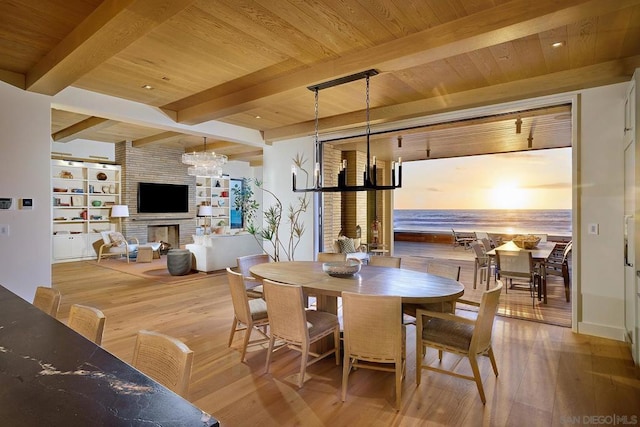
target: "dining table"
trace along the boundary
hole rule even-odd
[[[0,392],[0,418],[5,425],[26,426],[164,426],[196,426],[200,427],[219,426],[219,422],[212,416],[154,380],[18,296],[0,285]]]
[[[526,251],[531,253],[533,261],[540,266],[541,280],[541,285],[539,291],[539,299],[542,298],[543,303],[547,303],[546,263],[556,247],[556,243],[551,241],[539,242],[533,249],[526,249],[518,247],[513,241],[509,241],[487,252],[487,255],[495,258],[496,254],[496,251]]]
[[[343,291],[374,295],[399,296],[405,304],[423,304],[455,301],[463,295],[465,286],[455,280],[419,271],[397,268],[366,265],[362,265],[360,271],[353,276],[345,277],[337,277],[331,276],[323,271],[322,262],[306,261],[286,261],[259,264],[251,267],[250,272],[255,277],[293,285],[300,285],[305,293],[316,296],[317,309],[337,314],[338,309],[337,300]]]

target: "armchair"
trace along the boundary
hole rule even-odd
[[[125,255],[128,263],[130,258],[130,254],[136,253],[139,243],[137,238],[126,239],[120,232],[103,231],[101,234],[103,242],[98,251],[98,258],[97,262],[99,263],[102,258]]]

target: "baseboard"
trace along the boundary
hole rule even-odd
[[[626,336],[624,328],[619,328],[608,326],[591,323],[583,322],[578,322],[578,334],[590,335],[605,338],[611,339],[624,342],[626,341]]]

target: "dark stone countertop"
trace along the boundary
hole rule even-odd
[[[219,426],[218,421],[189,402],[72,330],[62,323],[46,314],[0,285],[0,421],[5,426]]]

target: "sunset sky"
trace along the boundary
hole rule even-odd
[[[571,148],[555,149],[448,159],[442,159],[403,163],[403,187],[394,191],[395,209],[571,209],[571,189],[572,181]]]

